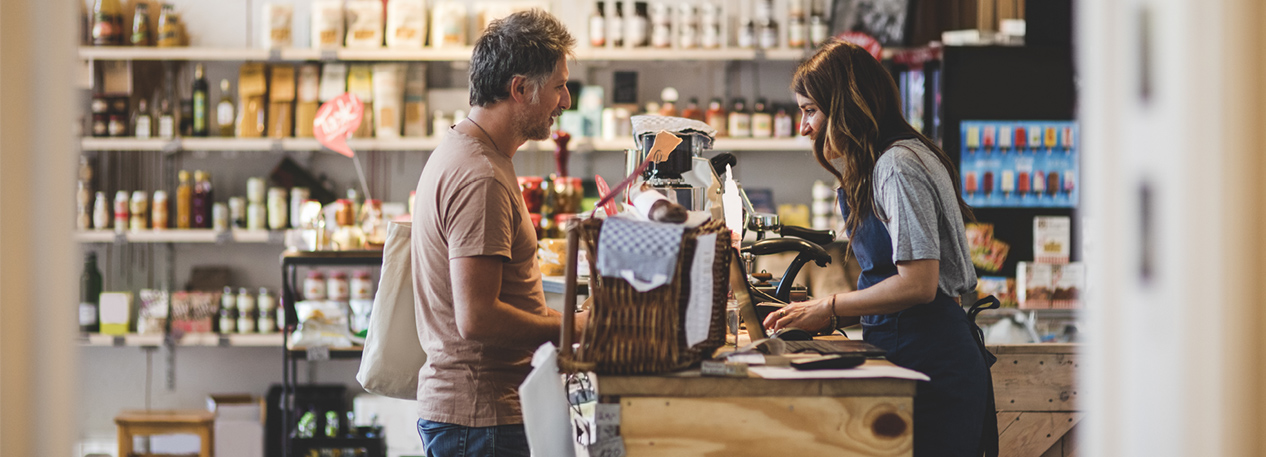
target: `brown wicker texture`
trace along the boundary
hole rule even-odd
[[[589,286],[593,304],[586,330],[576,338],[580,346],[572,358],[560,357],[560,369],[565,372],[592,371],[602,374],[641,374],[665,372],[687,368],[710,355],[725,342],[725,308],[729,287],[727,279],[731,255],[729,231],[721,221],[709,221],[699,227],[685,231],[674,277],[668,284],[646,292],[639,292],[621,278],[599,276],[596,270],[597,249],[602,219],[588,219],[579,224],[581,244],[589,254],[591,268]],[[687,347],[684,324],[689,300],[690,280],[689,270],[698,247],[697,237],[712,233],[717,233],[716,245],[703,247],[714,250],[713,275],[713,295],[710,330],[706,340],[692,347]]]

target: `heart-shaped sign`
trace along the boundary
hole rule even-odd
[[[313,133],[316,138],[323,146],[348,157],[354,157],[355,153],[346,143],[347,138],[359,127],[363,119],[364,111],[364,104],[359,98],[350,93],[345,93],[324,103],[318,110],[315,116]]]

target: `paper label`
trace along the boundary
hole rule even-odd
[[[713,261],[715,257],[717,234],[713,233],[697,237],[696,249],[691,268],[691,287],[686,318],[686,335],[687,345],[692,347],[706,340],[710,330],[713,295]]]

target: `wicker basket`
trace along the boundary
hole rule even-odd
[[[564,372],[592,371],[602,374],[642,374],[666,372],[687,368],[708,357],[725,342],[725,306],[729,290],[728,271],[731,258],[730,233],[722,221],[713,220],[685,231],[673,278],[668,284],[645,292],[638,292],[626,281],[620,278],[600,276],[596,270],[598,240],[603,220],[587,219],[569,227],[568,286],[566,293],[570,303],[574,303],[575,292],[574,277],[578,244],[584,247],[592,259],[589,286],[593,303],[586,331],[576,339],[580,346],[573,354],[568,344],[571,339],[571,319],[564,319],[563,344],[559,358],[560,370]],[[684,324],[686,318],[691,280],[689,270],[698,249],[714,249],[712,296],[709,332],[705,340],[693,346],[687,346]],[[698,236],[717,233],[715,246],[698,246]]]

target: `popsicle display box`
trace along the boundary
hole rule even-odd
[[[1076,123],[1071,121],[964,121],[960,123],[961,135],[961,154],[960,181],[965,202],[974,207],[1072,208],[1077,206],[1080,187],[1078,140],[1079,132]]]

